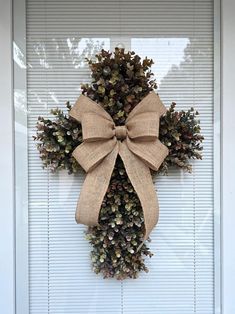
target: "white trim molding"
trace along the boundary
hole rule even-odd
[[[221,163],[221,98],[220,100],[221,93],[220,89],[221,79],[220,66],[221,54],[220,50],[221,36],[221,19],[220,0],[214,0],[214,148],[213,146],[214,154],[214,221],[214,276],[215,274],[214,283],[215,287],[214,304],[214,314],[221,314],[221,256]]]
[[[222,304],[222,314],[235,314],[235,252],[234,248],[235,238],[235,228],[234,224],[235,218],[235,144],[234,136],[235,132],[235,114],[234,93],[235,71],[235,63],[234,59],[235,55],[235,21],[234,17],[235,7],[235,0],[221,0],[222,24],[221,31],[222,39],[222,57],[221,61],[222,71],[221,70],[222,78]]]
[[[1,154],[0,171],[1,175],[0,184],[0,197],[1,201],[0,214],[0,295],[0,312],[6,314],[11,314],[15,313],[15,289],[14,240],[14,154],[14,139],[13,125],[14,121],[13,112],[13,90],[12,83],[13,79],[12,70],[12,5],[11,0],[0,0],[0,41],[1,45],[0,56],[0,90],[1,100],[0,131],[0,140]]]

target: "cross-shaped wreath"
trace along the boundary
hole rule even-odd
[[[81,165],[87,173],[79,199],[76,215],[76,220],[89,226],[87,232],[87,238],[93,247],[91,254],[93,269],[96,273],[102,273],[105,278],[112,277],[119,279],[136,278],[141,270],[148,271],[144,261],[144,256],[153,256],[145,242],[158,219],[158,206],[156,194],[153,185],[151,175],[161,173],[166,174],[169,167],[176,167],[191,172],[191,166],[188,159],[201,159],[203,137],[200,133],[200,127],[199,122],[196,118],[197,112],[192,108],[186,112],[182,111],[175,111],[175,102],[166,110],[159,97],[154,91],[157,87],[156,82],[150,69],[154,61],[147,58],[143,60],[133,52],[126,52],[122,49],[116,48],[113,53],[103,50],[96,56],[96,60],[87,60],[92,73],[92,82],[82,86],[82,94],[72,109],[67,102],[68,115],[57,109],[51,111],[55,116],[54,120],[38,117],[37,133],[34,139],[38,141],[37,145],[44,167],[48,168],[53,172],[66,168],[70,174],[77,172]]]

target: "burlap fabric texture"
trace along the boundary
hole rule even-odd
[[[159,214],[159,208],[157,196],[153,183],[150,169],[157,170],[165,158],[168,154],[168,148],[158,140],[160,118],[167,110],[156,93],[150,92],[147,96],[143,98],[131,112],[126,120],[125,125],[121,126],[115,126],[111,116],[98,104],[86,96],[81,95],[71,110],[70,115],[82,124],[83,143],[74,150],[73,156],[87,173],[79,198],[76,213],[76,222],[91,226],[98,225],[100,208],[109,184],[117,156],[119,154],[124,164],[128,176],[139,198],[143,210],[145,229],[144,241],[147,238],[157,223]]]

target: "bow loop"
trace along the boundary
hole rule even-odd
[[[153,141],[133,141],[127,137],[126,144],[129,150],[137,156],[151,169],[155,171],[157,171],[165,158],[168,154],[168,150],[166,146],[161,143],[158,139]]]
[[[114,135],[113,129],[114,127],[114,123],[108,119],[107,119],[92,112],[87,112],[85,113],[84,113],[81,120],[82,128],[82,132],[83,140],[87,142],[111,139]]]
[[[116,144],[116,140],[114,139],[109,139],[111,140],[103,141],[99,141],[99,143],[97,146],[97,142],[84,142],[75,149],[72,154],[73,156],[78,162],[85,171],[88,172],[95,168],[114,148]]]
[[[154,112],[144,112],[146,113],[142,113],[134,115],[126,124],[126,125],[128,129],[128,136],[132,139],[136,139],[140,140],[149,141],[156,140],[158,136],[159,130],[159,114]]]

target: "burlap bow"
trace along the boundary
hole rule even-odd
[[[168,153],[168,149],[158,140],[159,126],[159,117],[165,113],[166,109],[157,94],[151,92],[132,110],[128,117],[124,126],[115,126],[111,117],[100,105],[83,95],[79,97],[76,103],[70,112],[71,116],[81,122],[83,138],[83,143],[74,150],[73,155],[87,173],[80,195],[76,212],[76,222],[91,226],[98,224],[100,208],[104,197],[108,187],[117,156],[119,154],[124,164],[128,176],[139,198],[143,210],[145,226],[145,234],[144,239],[147,239],[150,233],[158,221],[159,210],[157,197],[149,168],[157,170]]]

